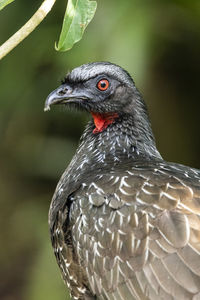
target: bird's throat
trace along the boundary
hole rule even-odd
[[[95,126],[95,130],[94,128],[93,133],[97,133],[101,132],[106,129],[108,125],[114,123],[112,122],[116,121],[114,120],[120,116],[116,113],[97,113],[91,112],[94,122]]]

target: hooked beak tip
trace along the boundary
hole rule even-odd
[[[59,89],[57,89],[55,90],[49,94],[45,102],[44,109],[45,112],[50,110],[50,106],[53,104],[55,104],[59,102],[61,97],[58,96],[57,91]]]
[[[50,106],[49,105],[45,105],[44,110],[44,112],[49,111],[50,111]]]

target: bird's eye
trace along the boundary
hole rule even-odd
[[[108,89],[109,85],[109,81],[106,79],[101,79],[97,84],[97,88],[102,91],[104,91]]]

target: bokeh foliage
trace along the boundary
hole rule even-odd
[[[1,206],[0,227],[0,300],[42,300],[67,299],[66,290],[60,278],[60,274],[53,255],[50,243],[47,220],[48,207],[58,179],[72,157],[80,136],[89,116],[61,108],[54,108],[48,113],[43,112],[44,101],[49,92],[56,88],[67,71],[78,65],[91,61],[106,60],[120,64],[131,73],[147,102],[158,147],[165,159],[182,163],[200,168],[200,140],[199,127],[200,93],[199,89],[200,67],[200,0],[152,0],[148,1],[134,0],[99,0],[96,16],[87,29],[83,38],[70,52],[59,53],[54,50],[54,43],[58,38],[66,5],[66,1],[57,1],[53,10],[39,27],[21,44],[11,53],[0,62],[0,136],[1,140],[0,157],[0,202]],[[31,16],[41,3],[40,1],[30,1],[23,0],[12,3],[0,13],[0,39],[2,43]]]

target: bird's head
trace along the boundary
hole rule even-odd
[[[145,106],[140,94],[136,88],[131,76],[122,68],[117,65],[106,62],[94,62],[96,63],[85,64],[72,70],[65,78],[61,85],[49,95],[45,103],[45,111],[50,109],[50,106],[56,104],[74,105],[90,112],[93,116],[96,127],[93,132],[95,133],[103,131],[106,127],[117,119],[124,115],[132,115],[142,111],[146,114]]]

